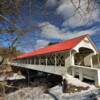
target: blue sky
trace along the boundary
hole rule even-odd
[[[49,42],[56,42],[61,41],[74,37],[86,34],[89,34],[96,45],[99,50],[100,48],[100,26],[100,20],[99,16],[100,16],[99,6],[100,6],[98,2],[96,2],[95,6],[95,10],[93,10],[93,4],[95,4],[91,2],[90,6],[89,4],[89,8],[87,11],[87,1],[89,0],[81,0],[80,6],[81,4],[81,9],[75,12],[75,8],[71,2],[69,1],[71,0],[30,0],[32,1],[30,5],[29,0],[25,0],[25,1],[23,4],[23,8],[21,9],[21,13],[20,17],[17,21],[17,27],[22,28],[29,28],[35,25],[36,25],[40,28],[33,28],[33,30],[25,35],[24,34],[24,38],[22,37],[20,38],[21,42],[16,43],[17,47],[17,49],[22,50],[26,52],[29,51],[43,47],[47,46]],[[77,8],[79,4],[78,3],[79,0],[73,0],[75,1],[74,3]],[[11,36],[9,36],[6,34],[5,34],[1,36],[5,38],[11,38]],[[1,45],[7,46],[10,43],[4,42]],[[0,27],[2,27],[2,26],[0,23]],[[31,11],[30,9],[31,7]]]

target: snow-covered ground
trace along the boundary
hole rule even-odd
[[[62,93],[62,89],[61,86],[58,86],[51,88],[48,93],[44,93],[44,89],[42,87],[28,88],[23,89],[15,92],[16,93],[11,93],[10,95],[6,96],[5,100],[100,100],[100,89],[89,90],[88,92],[88,90],[80,92],[72,93]],[[99,99],[94,99],[97,98]]]
[[[100,100],[100,89],[97,89],[95,86],[87,84],[88,83],[81,82],[81,81],[77,79],[72,77],[73,76],[68,75],[67,77],[68,79],[68,83],[72,84],[73,85],[87,87],[87,86],[90,87],[88,90],[80,91],[82,92],[68,93],[63,93],[62,90],[62,86],[60,85],[58,85],[48,90],[48,93],[44,93],[45,90],[44,87],[41,86],[32,88],[33,87],[29,87],[27,88],[21,89],[15,92],[10,94],[7,96],[6,96],[5,100]],[[99,99],[96,99],[97,98]]]

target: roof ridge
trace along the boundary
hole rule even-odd
[[[49,47],[60,44],[64,42],[70,41],[71,40],[76,39],[80,37],[84,37],[83,38],[87,36],[89,34],[84,34],[86,35],[83,35],[71,38],[63,41],[56,44],[50,45],[46,47],[40,48],[41,49]],[[38,49],[36,50],[32,50],[35,51],[40,50]]]

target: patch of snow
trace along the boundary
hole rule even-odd
[[[60,100],[99,100],[100,96],[100,89],[94,88],[96,89],[89,90],[85,90],[80,92],[70,93],[63,93],[62,91],[62,87],[60,86],[56,86],[54,87],[49,90],[50,94],[51,94],[55,96],[57,97],[55,98],[58,98]],[[99,99],[94,99],[94,98],[98,98]]]
[[[17,74],[18,73],[14,73],[13,76],[9,77],[7,77],[7,80],[14,80],[25,79],[25,76]]]
[[[68,74],[66,74],[66,76],[68,84],[72,84],[72,85],[85,87],[90,87],[90,89],[94,89],[97,88],[93,85],[91,85],[87,83],[83,82],[80,80],[76,78],[75,78],[72,76]]]
[[[10,80],[14,80],[25,79],[25,76],[21,75],[20,75],[17,73],[13,73],[13,75],[11,76],[5,75],[1,75],[0,77],[0,81]]]

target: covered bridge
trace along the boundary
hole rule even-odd
[[[57,44],[56,44],[43,48],[30,52],[23,54],[15,58],[13,62],[10,62],[11,65],[19,67],[22,67],[35,70],[41,71],[49,73],[57,74],[62,76],[63,77],[67,79],[66,74],[68,73],[74,76],[79,76],[79,79],[82,80],[85,78],[89,79],[94,80],[96,85],[100,85],[100,76],[99,78],[100,72],[100,56],[98,55],[98,51],[95,45],[91,39],[90,39],[89,35],[85,35],[77,37],[76,37],[62,42]]]

